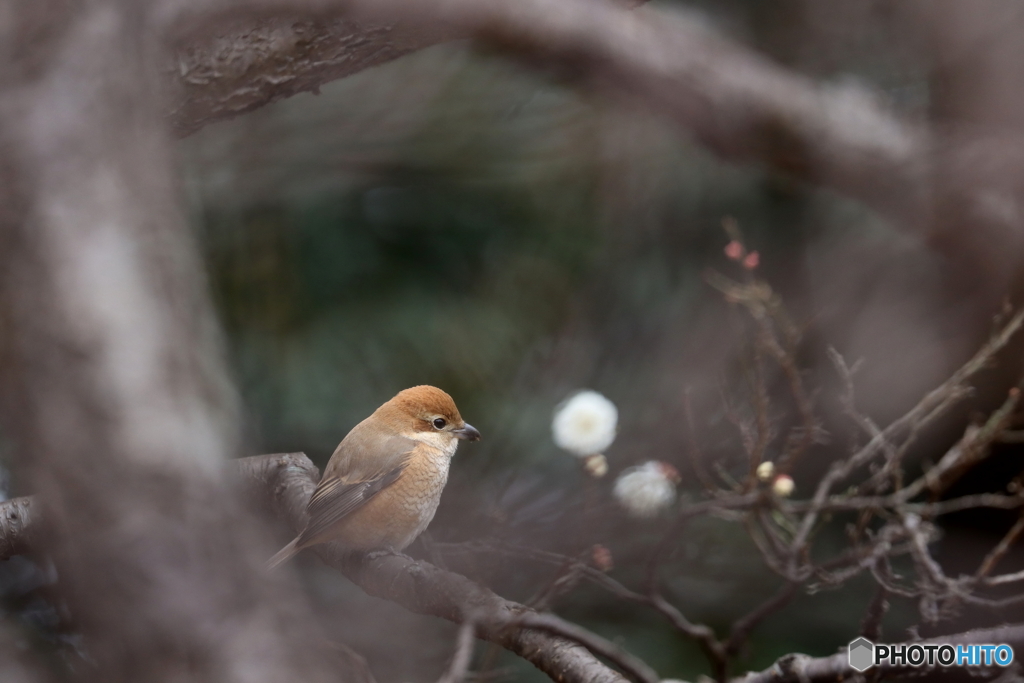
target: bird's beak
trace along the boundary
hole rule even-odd
[[[476,441],[480,440],[481,436],[479,431],[468,423],[466,423],[462,428],[454,430],[453,431],[457,438],[463,440]]]

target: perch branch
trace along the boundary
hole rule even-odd
[[[573,638],[551,634],[548,621],[543,627],[523,626],[522,620],[542,616],[522,605],[505,599],[465,577],[399,554],[349,555],[326,546],[320,546],[313,550],[325,563],[339,570],[368,594],[395,602],[414,612],[443,618],[461,624],[472,621],[477,637],[500,645],[529,661],[553,679],[567,683],[622,683],[625,679],[618,673],[603,664]],[[292,453],[250,457],[234,461],[248,494],[298,530],[305,523],[305,506],[319,477],[319,471],[303,453]],[[31,498],[19,498],[0,503],[0,560],[28,549],[35,518],[22,512],[33,508]],[[658,681],[657,675],[641,662],[627,655],[623,661],[634,664],[634,673],[642,671],[641,681]],[[597,637],[580,628],[587,641]]]
[[[584,647],[563,636],[555,636],[536,628],[522,627],[521,620],[539,615],[524,606],[504,599],[465,577],[399,554],[348,555],[325,545],[312,549],[324,562],[339,570],[368,594],[393,601],[414,612],[440,617],[458,623],[473,621],[477,637],[500,645],[529,661],[555,680],[570,682],[622,682],[622,676],[599,661]],[[238,470],[249,489],[262,503],[269,505],[297,531],[305,524],[305,506],[319,477],[317,470],[304,454],[294,453],[251,457],[236,461]]]

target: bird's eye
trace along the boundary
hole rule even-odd
[[[447,424],[445,419],[438,417],[433,420],[433,425],[436,429],[440,430],[444,428]]]

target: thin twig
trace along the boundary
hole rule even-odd
[[[683,396],[683,406],[687,427],[687,437],[689,446],[687,450],[691,464],[697,477],[704,489],[708,492],[713,492],[718,488],[713,482],[704,465],[704,458],[697,439],[689,390],[686,389]]]
[[[1016,541],[1024,530],[1024,514],[1020,514],[1016,522],[1004,536],[999,543],[984,559],[974,577],[979,578],[986,577]]]
[[[937,494],[943,491],[964,472],[985,458],[989,454],[991,445],[999,434],[1003,432],[1011,422],[1019,404],[1021,393],[1019,388],[1013,387],[1002,404],[981,427],[969,425],[961,440],[943,456],[939,463],[906,488],[902,494],[903,498],[909,500],[927,489]]]
[[[889,608],[889,601],[888,603],[889,592],[884,585],[879,585],[872,600],[869,605],[861,625],[860,631],[860,635],[872,641],[877,641],[881,636],[881,631],[882,621]]]
[[[457,635],[455,652],[448,670],[438,679],[438,683],[462,683],[469,669],[475,643],[475,629],[473,620],[468,619],[460,625]]]
[[[1024,570],[1017,572],[985,578],[983,582],[987,585],[1000,585],[1017,582],[1024,580]]]
[[[888,451],[887,445],[897,436],[907,434],[923,421],[932,420],[967,393],[967,381],[989,364],[996,353],[1004,347],[1024,322],[1024,310],[1021,310],[1005,325],[970,359],[937,388],[931,391],[910,410],[869,441],[866,445],[847,459],[834,462],[817,486],[809,508],[791,545],[791,570],[795,571],[798,556],[804,551],[808,537],[819,518],[828,500],[831,489],[858,468],[866,464],[880,452]],[[924,486],[916,487],[911,486],[901,492],[903,500],[910,500]]]
[[[797,596],[800,583],[788,582],[781,586],[775,594],[769,599],[743,617],[734,622],[728,639],[725,644],[725,651],[727,655],[734,656],[738,653],[747,640],[751,632],[761,621],[784,607]]]

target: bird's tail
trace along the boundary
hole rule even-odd
[[[295,556],[301,549],[298,545],[298,538],[296,538],[280,550],[271,558],[267,562],[267,569],[271,570]]]

